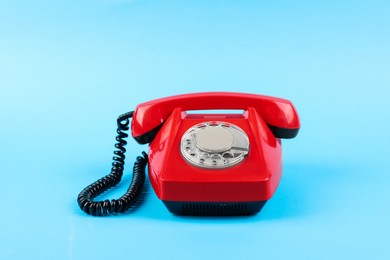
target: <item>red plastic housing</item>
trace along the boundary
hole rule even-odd
[[[251,202],[266,201],[272,197],[280,181],[282,170],[282,161],[281,140],[275,136],[272,127],[284,130],[296,130],[295,136],[300,126],[298,115],[290,101],[282,99],[250,94],[213,92],[183,95],[147,102],[139,105],[135,112],[132,125],[132,133],[135,138],[145,135],[155,129],[159,129],[149,147],[149,175],[151,183],[158,197],[163,201],[186,202]],[[249,139],[250,149],[246,158],[236,166],[220,169],[205,169],[190,164],[182,156],[180,152],[180,142],[183,134],[191,127],[205,121],[224,121],[238,126],[245,131]],[[198,110],[201,109],[241,109],[245,111],[241,114],[188,114],[185,110]]]

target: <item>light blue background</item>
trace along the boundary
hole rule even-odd
[[[390,8],[390,1],[132,1],[120,0],[20,1],[2,0],[0,4],[0,192],[1,201],[0,230],[0,259],[390,259],[390,188],[389,166]],[[302,127],[297,139],[283,141],[284,173],[279,189],[260,214],[250,217],[212,218],[180,217],[170,214],[149,187],[140,206],[128,214],[101,218],[87,216],[76,205],[76,196],[82,188],[109,172],[115,135],[115,120],[118,115],[133,109],[139,103],[160,97],[197,91],[242,91],[282,97],[292,100],[300,114]],[[133,159],[147,146],[140,146],[130,139],[126,175],[118,188],[104,197],[112,198],[119,196],[128,186]]]

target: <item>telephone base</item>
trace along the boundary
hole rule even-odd
[[[179,215],[192,215],[215,216],[238,215],[253,215],[259,212],[263,207],[267,201],[266,199],[265,201],[249,202],[187,202],[163,201],[168,210],[172,213]]]

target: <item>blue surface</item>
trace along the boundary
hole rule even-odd
[[[390,259],[390,188],[389,160],[390,8],[389,1],[133,1],[118,0],[54,1],[4,1],[0,1],[0,193],[1,197],[0,246],[0,259]],[[276,193],[260,214],[250,217],[213,218],[179,217],[170,214],[149,187],[140,206],[128,214],[102,218],[90,217],[81,212],[76,203],[76,196],[83,187],[109,172],[115,135],[115,119],[119,114],[133,109],[138,103],[164,96],[199,91],[237,91],[259,93],[291,99],[300,113],[302,128],[297,139],[284,141],[284,169],[282,181]],[[146,148],[130,141],[127,166],[131,166],[135,157]],[[111,191],[105,198],[114,198],[125,190],[130,180],[129,170],[117,190]]]

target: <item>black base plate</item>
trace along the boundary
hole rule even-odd
[[[165,205],[169,211],[175,214],[182,215],[214,216],[233,215],[252,215],[258,213],[263,207],[267,201],[249,202],[183,202],[167,201],[163,201]]]

